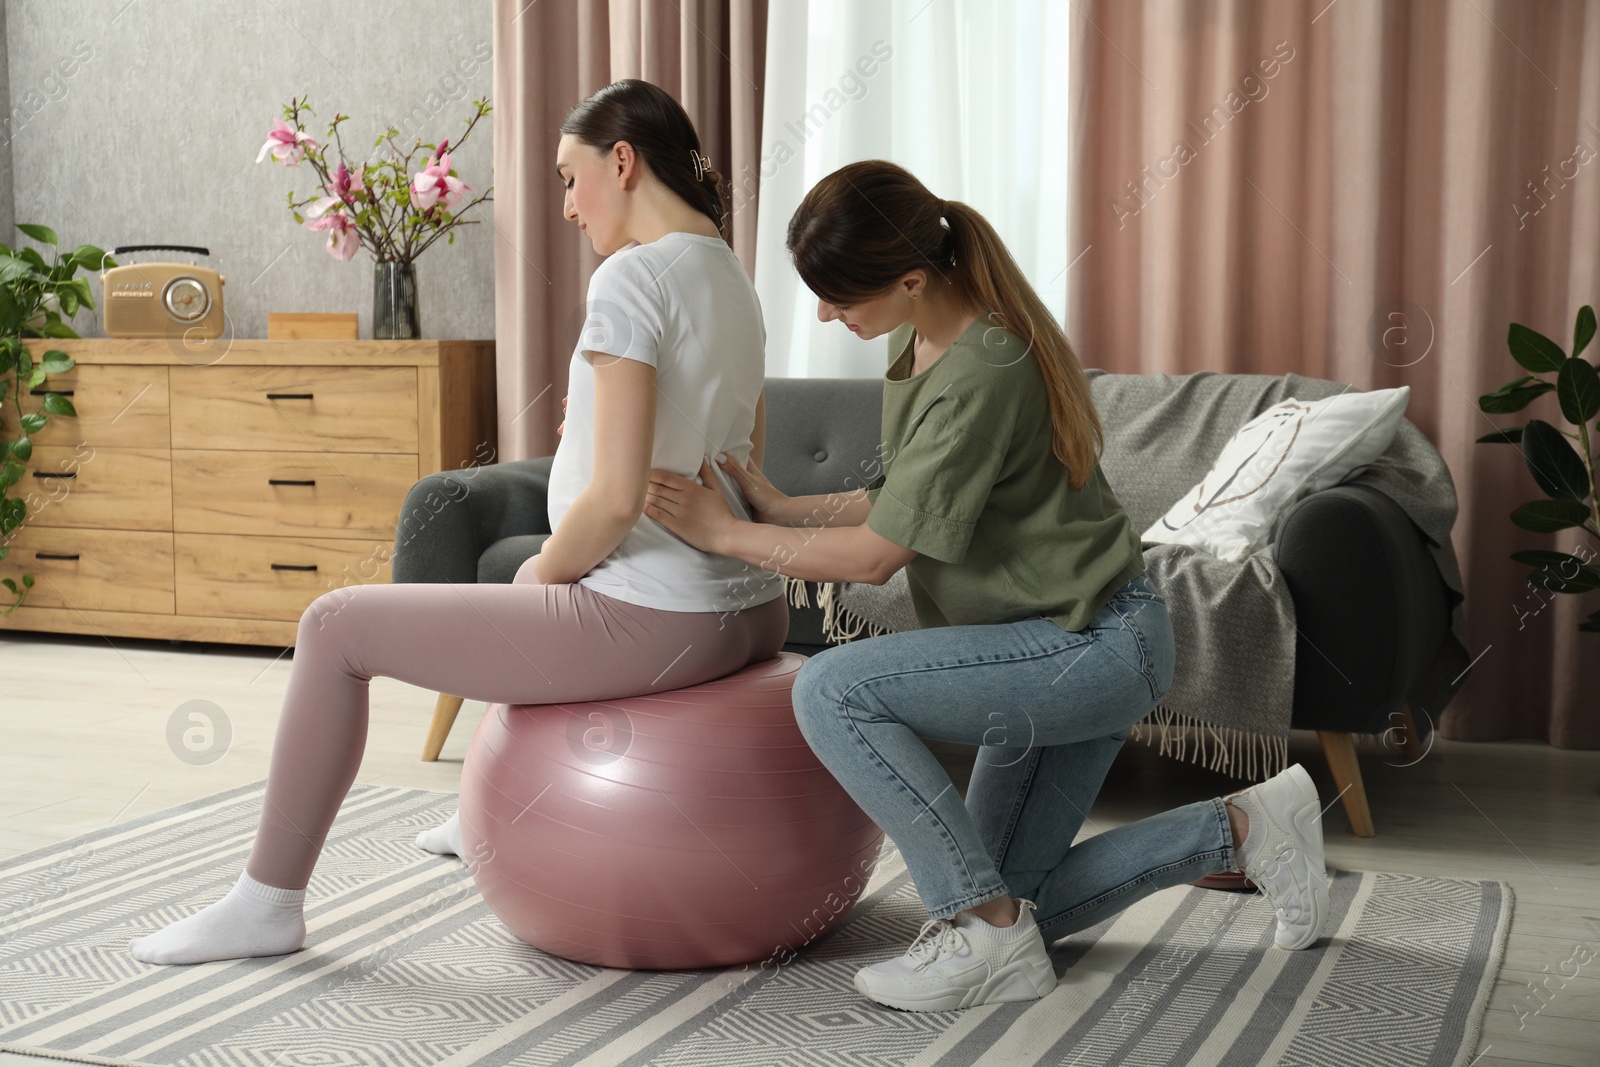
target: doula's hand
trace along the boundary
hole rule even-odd
[[[757,464],[752,460],[746,465],[741,465],[726,453],[720,453],[718,466],[732,478],[751,507],[757,521],[772,522],[782,504],[791,498],[779,490],[766,478]]]
[[[708,461],[703,459],[698,474],[704,484],[698,484],[671,471],[652,469],[649,474],[644,514],[658,522],[693,547],[706,552],[721,553],[722,536],[741,520],[733,512],[716,485],[715,474]]]

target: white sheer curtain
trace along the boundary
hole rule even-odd
[[[1069,261],[1067,244],[1067,4],[1040,0],[770,0],[755,279],[768,331],[767,372],[772,377],[876,377],[886,369],[885,339],[861,341],[837,323],[818,323],[815,297],[798,281],[783,243],[788,221],[807,189],[829,172],[860,159],[883,158],[905,166],[938,196],[970,203],[991,221],[1058,320],[1064,320]]]

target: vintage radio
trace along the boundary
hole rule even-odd
[[[224,333],[223,287],[226,279],[214,270],[193,263],[149,262],[111,267],[101,273],[103,328],[107,338],[163,338],[192,339],[220,337]],[[114,257],[130,252],[169,250],[209,256],[209,250],[200,246],[132,245],[113,248]]]

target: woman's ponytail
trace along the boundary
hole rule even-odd
[[[987,321],[1019,338],[1033,354],[1045,383],[1053,423],[1053,450],[1066,469],[1072,489],[1081,489],[1104,447],[1104,431],[1096,411],[1089,382],[1064,332],[1041,300],[991,224],[982,214],[961,201],[943,201],[954,261],[945,275],[967,304],[989,310]]]
[[[904,168],[880,159],[850,164],[824,178],[809,191],[789,223],[786,242],[802,281],[822,300],[843,306],[877,297],[913,270],[925,270],[950,282],[960,303],[979,310],[993,328],[1003,328],[1022,342],[1025,354],[1033,354],[1046,386],[1053,427],[1053,452],[1063,465],[1072,489],[1083,488],[1104,447],[1104,435],[1086,375],[1063,331],[1034,290],[987,219],[964,202],[940,200]]]

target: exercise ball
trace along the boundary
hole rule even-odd
[[[715,681],[647,696],[573,704],[491,705],[472,741],[464,766],[459,809],[465,859],[489,908],[518,938],[536,948],[570,960],[614,968],[675,970],[787,961],[795,951],[824,934],[848,913],[873,872],[883,835],[813,754],[794,719],[790,688],[806,657],[784,653]]]

